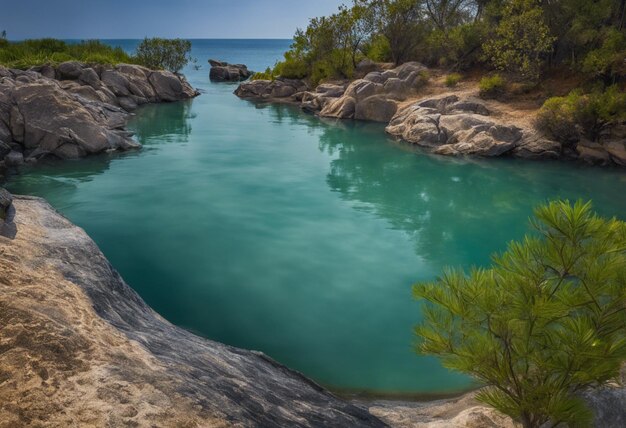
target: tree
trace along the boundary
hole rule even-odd
[[[417,47],[426,34],[426,30],[423,19],[423,12],[420,0],[373,0],[371,6],[378,18],[377,22],[378,32],[384,36],[389,43],[392,59],[395,64],[400,64],[414,57],[416,52]]]
[[[555,40],[550,34],[550,30],[544,21],[543,12],[538,0],[512,0],[503,8],[503,16],[495,32],[495,37],[483,44],[483,49],[490,60],[496,68],[520,74],[524,78],[534,81],[539,78],[544,57],[552,51],[552,45]]]
[[[145,38],[137,47],[135,55],[138,62],[149,68],[158,69],[165,69],[177,74],[187,63],[193,59],[190,55],[191,49],[191,42],[187,40],[179,39]]]
[[[423,301],[424,320],[415,330],[419,340],[418,349],[420,353],[439,356],[446,367],[471,375],[486,385],[476,397],[517,421],[527,428],[536,428],[548,423],[553,427],[565,423],[575,426],[585,426],[590,423],[592,414],[577,393],[589,387],[598,386],[618,376],[621,364],[626,358],[626,223],[615,219],[603,219],[592,213],[590,203],[559,201],[536,208],[533,224],[537,233],[526,237],[523,241],[511,243],[503,254],[494,256],[494,266],[488,269],[474,269],[467,275],[458,270],[449,270],[435,282],[414,285],[414,295]]]

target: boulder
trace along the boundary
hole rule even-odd
[[[211,66],[210,73],[210,80],[218,82],[234,82],[245,81],[254,74],[249,70],[246,65],[240,64],[230,64],[226,62],[209,59],[209,62]]]
[[[397,104],[393,101],[382,95],[374,95],[356,103],[354,118],[360,120],[388,123],[397,111]]]
[[[16,109],[20,112],[24,130],[23,140],[25,149],[31,151],[31,156],[38,157],[49,154],[64,158],[74,158],[111,149],[118,148],[110,145],[110,131],[106,126],[106,122],[95,118],[81,103],[53,84],[40,83],[18,86],[13,93],[16,101]]]
[[[355,115],[356,107],[356,102],[354,98],[347,96],[338,98],[331,101],[324,106],[320,113],[320,116],[337,118],[344,119],[353,119]]]
[[[434,153],[444,155],[471,155],[492,157],[512,154],[520,157],[535,158],[550,158],[560,155],[560,144],[540,137],[535,133],[497,120],[489,117],[490,111],[483,103],[470,99],[460,100],[456,95],[425,99],[407,107],[394,116],[385,130],[390,134],[412,143],[432,149]]]
[[[80,62],[74,61],[67,61],[69,62],[64,62],[60,64],[57,68],[57,74],[60,80],[74,80],[79,78],[83,70],[84,66]]]
[[[99,76],[93,68],[84,68],[81,72],[78,78],[79,82],[85,85],[88,85],[97,90],[102,84]]]
[[[615,140],[613,141],[608,141],[603,143],[603,147],[607,152],[613,162],[617,164],[622,166],[626,166],[626,141],[622,140]]]
[[[240,84],[234,93],[240,98],[249,99],[274,99],[276,100],[297,102],[296,99],[301,97],[301,102],[307,102],[311,99],[307,99],[305,92],[309,89],[304,81],[296,79],[286,79],[280,77],[274,80],[258,80],[248,81]]]
[[[593,164],[607,164],[610,160],[610,156],[604,146],[598,143],[585,140],[581,140],[576,146],[576,151],[580,159],[588,163]]]
[[[22,153],[14,150],[8,153],[4,158],[5,165],[9,167],[15,167],[23,164],[24,162],[24,158]]]
[[[150,74],[148,79],[153,88],[156,95],[156,99],[159,101],[171,102],[194,97],[198,94],[184,79],[168,71],[155,71]]]

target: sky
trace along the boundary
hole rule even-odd
[[[9,39],[14,40],[29,38],[51,37],[64,39],[169,37],[194,38],[291,38],[298,27],[306,27],[309,18],[333,13],[345,0],[100,0],[0,0],[0,31],[6,30]]]

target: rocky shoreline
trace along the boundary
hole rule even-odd
[[[351,81],[322,84],[313,89],[304,81],[280,78],[273,80],[258,80],[242,83],[234,93],[241,98],[271,102],[291,103],[298,106],[304,110],[322,117],[371,121],[385,123],[387,133],[399,139],[424,148],[438,155],[495,157],[506,156],[528,159],[558,159],[579,160],[590,164],[626,166],[626,123],[616,127],[611,134],[602,135],[598,143],[582,139],[575,144],[566,146],[545,136],[532,125],[537,109],[525,111],[515,111],[515,107],[503,102],[480,98],[477,87],[455,88],[440,87],[433,89],[428,81],[431,72],[419,63],[411,62],[392,69],[378,67],[377,71],[361,72],[362,78]]]
[[[45,157],[71,159],[108,151],[137,149],[141,145],[132,139],[132,134],[124,129],[130,113],[142,104],[179,101],[192,98],[200,94],[189,85],[183,76],[166,71],[151,70],[138,65],[122,64],[116,66],[90,65],[77,62],[64,62],[55,67],[49,66],[36,67],[26,71],[0,67],[0,175],[4,168],[18,166],[25,162],[34,162]]]

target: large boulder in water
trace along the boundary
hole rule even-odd
[[[226,62],[209,59],[209,62],[211,66],[210,73],[210,77],[211,81],[222,82],[234,82],[245,81],[254,74],[249,70],[246,65],[240,64],[230,64]]]

